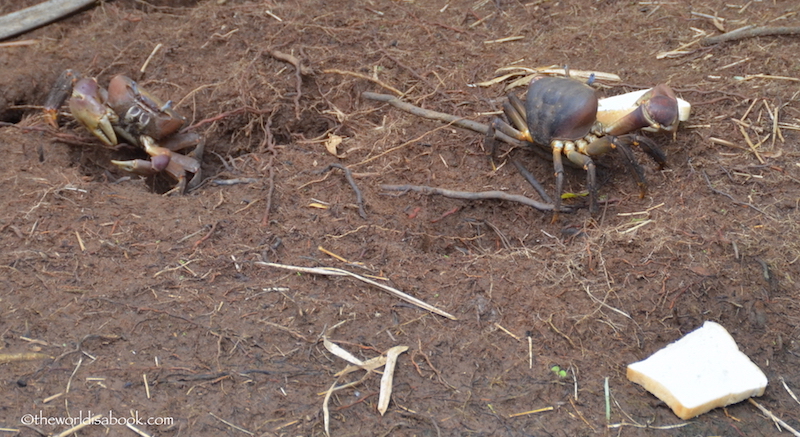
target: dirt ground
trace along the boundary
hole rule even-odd
[[[401,344],[410,349],[399,357],[389,411],[377,412],[380,377],[371,373],[359,385],[334,392],[329,402],[331,436],[581,436],[585,435],[768,436],[780,434],[774,423],[747,401],[682,422],[665,404],[625,378],[626,367],[711,320],[721,323],[770,380],[760,404],[792,426],[800,429],[800,406],[783,386],[800,393],[800,248],[799,239],[800,164],[799,37],[761,36],[703,47],[697,40],[747,25],[800,26],[800,8],[795,1],[692,0],[683,2],[537,1],[157,1],[124,0],[105,3],[11,40],[34,43],[1,47],[0,144],[5,164],[0,169],[0,356],[19,359],[0,364],[0,424],[4,435],[53,435],[70,428],[46,418],[139,416],[138,430],[158,436],[324,436],[323,395],[347,363],[323,347],[323,335],[365,361]],[[650,186],[643,200],[618,155],[599,157],[601,211],[593,216],[584,208],[557,218],[516,202],[464,199],[384,191],[383,184],[411,184],[474,192],[496,190],[538,198],[507,158],[514,155],[553,193],[553,165],[524,149],[502,150],[493,170],[480,134],[418,117],[362,96],[362,92],[403,93],[403,101],[487,124],[501,107],[508,81],[485,87],[469,86],[500,76],[496,69],[513,65],[535,68],[552,65],[620,75],[621,82],[599,81],[600,94],[612,95],[665,83],[693,105],[691,118],[674,135],[649,135],[669,156],[663,171],[638,151]],[[65,113],[56,132],[43,122],[41,107],[58,74],[69,67],[106,83],[116,74],[128,74],[158,97],[171,100],[205,138],[204,185],[184,196],[162,196],[159,188],[114,169],[109,160],[130,158],[131,150],[105,148]],[[458,320],[437,316],[355,279],[281,270],[258,262],[310,267],[335,267],[367,275],[449,312]],[[85,427],[74,435],[135,435],[117,423]],[[364,218],[358,211],[355,192],[340,169],[323,172],[330,163],[348,167],[364,199]],[[567,169],[566,192],[586,190],[583,170]],[[0,14],[39,2],[0,1]],[[606,422],[605,378],[610,386],[611,422]],[[275,51],[295,56],[304,68],[274,57]],[[339,383],[361,380],[362,372],[340,377]],[[325,143],[341,138],[335,157]]]

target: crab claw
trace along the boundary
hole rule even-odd
[[[193,157],[174,152],[167,148],[156,145],[154,140],[150,137],[143,135],[139,138],[145,150],[151,157],[151,162],[165,162],[163,170],[174,179],[178,181],[178,185],[168,193],[177,192],[182,193],[186,191],[187,185],[187,172],[197,176],[202,168],[199,160]]]
[[[118,121],[117,115],[105,103],[105,97],[101,89],[94,78],[84,78],[75,82],[69,104],[70,111],[77,120],[106,145],[113,146],[117,144],[117,138],[112,125]]]
[[[649,122],[649,126],[644,126],[657,130],[674,131],[679,122],[679,109],[678,100],[675,94],[671,88],[664,84],[659,84],[639,99],[645,119]]]
[[[606,134],[615,135],[623,135],[639,129],[644,129],[652,131],[674,131],[680,120],[680,102],[670,87],[664,84],[660,84],[640,96],[627,111],[621,110],[625,114],[610,122],[605,121],[606,114],[598,113],[598,118],[604,126],[603,130]],[[614,110],[608,110],[609,115],[614,114]],[[613,98],[606,100],[611,102]]]

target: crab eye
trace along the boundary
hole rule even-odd
[[[152,116],[148,112],[137,106],[133,106],[126,111],[125,120],[127,124],[133,125],[140,131],[141,131],[148,126],[152,119]]]
[[[136,106],[133,106],[128,109],[125,115],[124,119],[126,123],[131,124],[135,123],[142,114],[143,113],[142,109]]]
[[[137,126],[140,131],[144,130],[150,123],[152,118],[150,114],[146,112],[142,112],[137,122]]]

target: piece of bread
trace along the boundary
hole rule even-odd
[[[738,347],[734,340],[724,327],[714,322],[706,321],[702,327],[686,335],[681,339],[658,351],[645,360],[630,364],[627,369],[627,376],[629,380],[639,384],[668,405],[679,418],[686,420],[716,408],[739,402],[753,396],[762,396],[768,381],[763,372]]]

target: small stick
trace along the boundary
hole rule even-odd
[[[405,93],[379,80],[359,73],[336,69],[327,69],[322,71],[322,73],[329,74],[334,74],[347,75],[370,81],[398,95],[404,95]]]
[[[268,53],[275,59],[289,63],[293,65],[297,71],[304,76],[313,75],[314,73],[313,69],[303,65],[299,59],[291,54],[287,54],[277,50],[272,50]]]
[[[240,184],[247,184],[256,183],[260,180],[256,178],[235,178],[233,179],[215,179],[210,182],[214,185],[221,186],[230,186]]]
[[[745,140],[748,145],[761,164],[765,164],[764,160],[759,153],[756,147],[752,142],[752,141],[744,128],[741,124],[737,124],[737,125]]]
[[[31,361],[50,358],[49,356],[43,353],[33,352],[25,352],[23,353],[8,353],[0,354],[0,364],[15,362],[27,361]]]
[[[456,207],[444,213],[439,217],[429,221],[432,223],[437,223],[445,218],[458,212],[461,208],[460,207]]]
[[[528,347],[529,361],[529,369],[532,369],[533,365],[533,353],[532,342],[532,338],[529,334],[529,336],[527,336]]]
[[[773,27],[769,26],[757,27],[750,25],[732,31],[724,34],[705,38],[700,41],[701,45],[707,46],[717,44],[723,42],[731,41],[760,36],[791,35],[796,35],[800,34],[800,27]]]
[[[472,192],[458,191],[444,189],[426,186],[406,185],[382,185],[381,188],[390,191],[414,191],[429,195],[440,195],[451,198],[466,200],[503,200],[521,203],[541,211],[553,211],[554,207],[552,204],[543,203],[521,195],[514,195],[499,191]],[[568,208],[562,212],[572,212]]]
[[[403,148],[407,146],[415,143],[421,140],[426,136],[445,128],[449,126],[448,124],[436,128],[426,132],[419,136],[413,139],[407,141],[399,145],[386,150],[376,155],[367,158],[355,164],[353,164],[349,167],[354,167],[363,165],[373,161],[381,157],[394,152]]]
[[[63,396],[64,392],[60,392],[60,393],[55,394],[43,399],[42,402],[43,403],[45,404],[50,402]]]
[[[492,44],[501,43],[515,41],[520,40],[525,38],[522,36],[509,36],[511,37],[506,37],[498,39],[492,40],[487,40],[483,43],[487,45]]]
[[[406,70],[413,76],[432,89],[439,95],[444,98],[449,97],[437,87],[432,84],[424,77],[415,71],[415,70],[401,62],[396,58],[389,53],[385,48],[383,48],[377,38],[374,38],[374,41],[379,51],[396,64],[400,67]]]
[[[98,414],[90,418],[82,420],[80,423],[70,428],[52,436],[53,437],[65,437],[70,435],[87,426],[93,425],[94,423],[102,417],[102,414]]]
[[[702,175],[703,175],[706,181],[708,186],[714,193],[722,195],[729,198],[733,203],[738,205],[750,207],[756,211],[768,216],[768,214],[754,205],[750,203],[740,201],[736,199],[730,194],[719,190],[713,187],[708,176],[705,171],[702,171]]]
[[[82,252],[86,252],[86,248],[82,239],[78,231],[76,229],[75,234],[80,248]]]
[[[551,405],[550,407],[546,407],[534,410],[523,412],[510,414],[508,417],[510,418],[522,416],[527,415],[534,414],[547,411],[551,411],[555,409]]]
[[[163,47],[163,43],[158,43],[154,48],[151,53],[145,61],[140,69],[140,73],[144,73],[147,67],[157,52]]]
[[[151,399],[151,398],[149,386],[146,373],[141,376],[143,377],[143,381],[146,393],[146,395],[147,399]]]
[[[595,432],[597,431],[588,421],[580,411],[577,407],[577,406],[575,402],[572,398],[569,398],[570,402],[573,407],[580,418]]]
[[[71,384],[74,377],[81,365],[84,358],[80,357],[78,362],[69,378],[66,386],[65,393],[69,393]]]
[[[607,426],[610,424],[611,412],[610,398],[609,377],[605,377],[604,382],[604,387],[605,409],[605,414]]]
[[[50,0],[0,17],[0,40],[8,38],[34,29],[67,16],[82,9],[96,2],[96,0]]]
[[[785,381],[783,377],[779,377],[779,379],[785,389],[795,401],[799,404],[800,404],[800,400],[798,400],[798,398],[794,393],[788,386]]]
[[[193,250],[194,250],[201,244],[205,241],[209,239],[216,229],[220,221],[216,221],[211,227],[207,234],[193,244]]]
[[[399,298],[434,313],[453,320],[458,320],[456,317],[425,302],[411,296],[396,289],[385,285],[348,271],[342,269],[326,267],[314,268],[303,267],[263,262],[255,262],[255,265],[280,268],[295,271],[332,276],[349,276],[367,283],[382,289]]]
[[[470,130],[486,135],[489,129],[489,126],[481,123],[459,117],[449,114],[424,109],[403,101],[394,96],[369,92],[363,92],[362,97],[371,100],[387,103],[399,109],[414,115],[433,120],[440,121],[452,124],[456,126]]]
[[[128,428],[134,432],[142,437],[152,437],[151,435],[139,429],[130,423],[126,421],[125,424]]]
[[[747,399],[751,404],[755,405],[758,409],[772,420],[797,437],[800,437],[800,432],[799,432],[790,426],[785,422],[776,416],[771,412],[751,398]]]
[[[17,47],[22,46],[26,46],[38,44],[41,40],[32,39],[32,40],[10,41],[11,42],[0,43],[0,48]]]
[[[275,145],[274,137],[271,130],[272,120],[274,113],[268,117],[268,118],[263,128],[266,134],[263,144],[265,144],[268,152],[270,152],[270,157],[268,162],[269,176],[269,187],[267,191],[267,199],[263,217],[262,218],[262,226],[268,226],[269,224],[275,187],[274,160],[277,153],[274,147]]]
[[[302,76],[312,74],[313,70],[302,65],[300,60],[292,55],[275,50],[270,51],[270,55],[279,60],[291,63],[295,67],[296,85],[296,91],[294,99],[296,118],[298,121],[300,118],[300,99],[302,95],[301,85],[302,86]]]
[[[219,417],[210,412],[209,413],[211,416],[225,424],[234,429],[252,436],[252,435],[256,435],[254,433],[238,426],[234,425],[234,424]]]
[[[496,322],[493,324],[499,329],[508,335],[512,337],[518,341],[522,341],[520,337],[514,334],[507,329],[498,323]]]
[[[329,165],[325,168],[317,173],[321,174],[326,173],[334,168],[338,168],[344,171],[346,179],[351,186],[355,193],[358,207],[359,214],[363,219],[367,219],[367,215],[365,211],[364,206],[363,196],[361,192],[355,183],[353,178],[352,173],[349,168],[337,163],[334,163]]]

